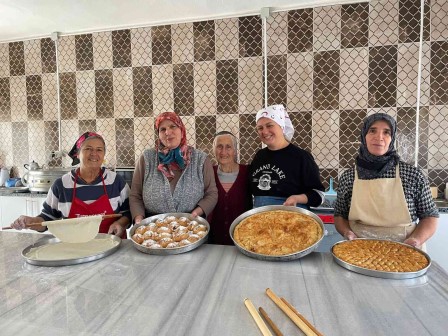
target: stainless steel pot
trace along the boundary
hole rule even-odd
[[[31,192],[48,192],[55,180],[70,171],[71,168],[54,168],[50,169],[42,170],[43,169],[35,170],[31,170],[26,173],[22,178],[22,184],[28,187]]]

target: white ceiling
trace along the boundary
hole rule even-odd
[[[66,0],[0,0],[0,42],[6,42],[47,37],[53,32],[59,32],[63,35],[126,28],[197,21],[207,19],[259,14],[262,7],[270,7],[272,11],[311,7],[336,3],[356,2],[352,0],[222,0]]]

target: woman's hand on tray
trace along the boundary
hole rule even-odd
[[[352,240],[358,238],[354,232],[350,230],[349,230],[345,232],[344,237],[347,240]]]

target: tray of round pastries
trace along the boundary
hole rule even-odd
[[[231,238],[240,252],[250,257],[262,260],[271,261],[286,261],[298,259],[312,252],[318,247],[324,236],[324,225],[321,219],[313,213],[305,209],[289,206],[273,205],[255,208],[244,213],[234,220],[229,230]]]
[[[168,255],[184,253],[195,249],[207,241],[208,236],[210,229],[210,225],[204,218],[200,217],[193,218],[190,213],[167,213],[148,217],[141,221],[138,225],[134,225],[130,232],[131,239],[135,248],[144,253],[160,255]]]
[[[406,279],[418,277],[426,273],[431,264],[431,260],[428,254],[419,249],[403,243],[388,240],[359,238],[352,240],[339,242],[333,245],[331,250],[336,263],[345,268],[351,271],[365,275],[376,277],[392,279]]]

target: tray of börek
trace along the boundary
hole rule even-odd
[[[334,245],[331,250],[336,263],[345,268],[351,271],[365,275],[376,277],[392,279],[406,279],[418,277],[425,274],[431,263],[431,260],[428,254],[417,248],[403,243],[393,241],[377,239],[358,238],[353,240],[339,242]]]
[[[184,253],[192,250],[198,247],[207,241],[210,228],[209,223],[204,218],[198,217],[193,218],[190,213],[167,213],[149,217],[145,219],[137,225],[134,225],[130,232],[133,244],[139,251],[150,254],[163,255],[168,255]]]
[[[289,206],[273,205],[271,206],[264,206],[247,211],[235,219],[230,228],[230,235],[237,248],[244,254],[250,257],[262,260],[273,261],[286,261],[298,259],[314,251],[318,246],[324,235],[324,226],[322,220],[315,214],[305,209]]]

